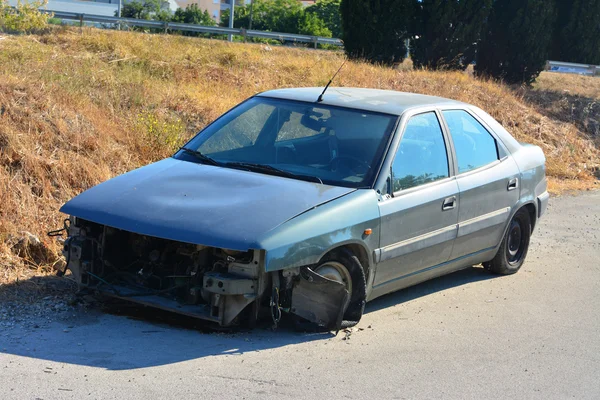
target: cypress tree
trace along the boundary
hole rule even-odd
[[[424,67],[434,69],[444,69],[463,70],[474,60],[476,52],[476,46],[485,23],[491,9],[492,0],[423,0],[419,5],[414,38],[411,42],[411,55],[415,68]]]
[[[508,83],[520,83],[531,84],[543,69],[547,60],[550,41],[552,37],[552,28],[555,18],[554,2],[546,0],[495,0],[492,9],[486,29],[478,49],[477,60],[475,71],[480,76],[487,76],[503,80]]]
[[[404,61],[407,50],[405,42],[409,37],[410,29],[414,14],[415,0],[342,0],[340,7],[344,43],[347,55],[351,58],[364,59],[373,63],[391,64]]]
[[[600,64],[600,0],[574,0],[570,1],[558,0],[558,18],[554,32],[554,37],[551,55],[552,60],[580,63]]]

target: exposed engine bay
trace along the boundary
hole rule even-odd
[[[72,217],[64,247],[63,252],[74,279],[83,287],[96,290],[104,294],[209,320],[224,326],[238,323],[240,318],[257,319],[258,309],[251,304],[258,304],[267,287],[267,277],[261,268],[262,257],[260,251],[241,252],[179,242],[136,234]]]
[[[261,311],[270,314],[275,325],[280,321],[283,312],[290,312],[304,319],[330,329],[339,329],[348,294],[343,285],[322,276],[307,267],[266,273],[264,267],[264,251],[254,250],[243,252],[175,241],[133,233],[77,218],[71,217],[67,226],[68,237],[64,243],[63,254],[66,259],[66,269],[70,270],[73,278],[81,287],[106,295],[214,322],[221,326],[254,325]]]

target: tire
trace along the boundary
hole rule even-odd
[[[509,275],[518,272],[526,258],[530,241],[531,233],[531,222],[529,214],[526,208],[521,208],[514,216],[510,222],[504,237],[496,255],[491,261],[483,263],[484,268],[494,273],[502,275]]]
[[[329,263],[341,264],[346,270],[351,280],[350,285],[351,288],[350,299],[346,308],[341,326],[342,329],[351,327],[357,325],[363,314],[366,302],[366,279],[363,267],[357,257],[349,251],[345,249],[341,249],[330,253],[322,259],[318,267],[315,268],[315,272],[319,273],[318,270]]]

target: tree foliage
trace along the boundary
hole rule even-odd
[[[555,19],[553,3],[546,0],[495,0],[489,19],[478,50],[476,72],[480,76],[487,76],[503,80],[508,83],[520,83],[531,84],[544,68],[552,35],[552,26]]]
[[[194,24],[208,26],[215,26],[216,23],[207,10],[201,10],[196,3],[189,5],[184,9],[180,8],[176,10],[171,20],[178,23]]]
[[[424,0],[418,4],[413,40],[411,40],[411,55],[415,68],[420,68],[464,70],[475,58],[477,44],[491,9],[492,0]]]
[[[376,63],[391,64],[404,61],[407,50],[405,40],[409,38],[417,3],[413,0],[342,0],[340,8],[341,13],[343,36],[346,51],[349,57],[363,59]]]
[[[333,37],[340,38],[342,35],[342,25],[340,13],[340,6],[341,0],[317,0],[316,3],[306,8],[306,13],[310,13],[315,14],[318,18],[324,22],[326,27],[331,31]]]
[[[298,0],[255,0],[253,6],[252,29],[269,31],[313,35],[317,36],[330,37],[332,36],[331,32],[322,20],[314,13],[308,13]],[[234,27],[239,28],[241,27],[248,28],[250,19],[250,6],[235,7]],[[221,26],[228,26],[229,16],[229,10],[224,10],[221,14]]]
[[[557,0],[558,15],[553,38],[551,50],[551,59],[558,61],[563,61],[581,63],[600,64],[600,0],[579,0],[565,1]]]
[[[168,1],[162,0],[132,0],[134,1],[124,2],[121,8],[121,17],[127,18],[142,19],[148,20],[153,19],[158,19],[163,20],[166,14],[170,15],[169,6]],[[117,15],[119,11],[115,11],[115,15]]]

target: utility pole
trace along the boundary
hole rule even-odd
[[[250,30],[252,29],[253,15],[253,1],[255,0],[251,0],[250,3],[250,7],[249,14],[250,12],[249,19],[249,25],[248,29]]]
[[[230,0],[230,7],[229,24],[229,28],[234,28],[234,16],[235,0]],[[231,34],[228,34],[228,41],[232,42],[233,40],[233,34],[229,33]]]
[[[121,14],[122,0],[119,0],[118,7],[118,17],[121,18]]]

